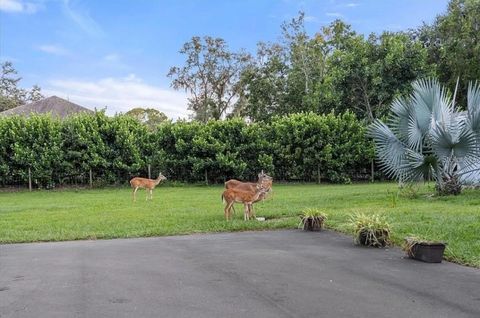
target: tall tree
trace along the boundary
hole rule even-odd
[[[161,123],[168,120],[168,117],[162,112],[158,110],[151,108],[146,108],[136,107],[125,113],[125,115],[130,116],[136,119],[143,124],[145,124],[149,129],[153,130]]]
[[[235,106],[235,112],[232,114],[248,118],[252,121],[260,121],[270,119],[272,115],[279,113],[283,106],[285,99],[287,87],[287,77],[289,69],[286,59],[284,48],[278,44],[260,42],[257,46],[257,53],[253,63],[242,72],[240,85],[241,85],[240,95]]]
[[[1,64],[0,91],[0,111],[6,110],[22,105],[26,103],[37,101],[45,97],[41,93],[40,86],[34,85],[30,91],[17,87],[22,78],[16,75],[18,74],[12,63],[8,61]]]
[[[279,115],[307,111],[316,110],[317,106],[314,96],[318,83],[324,80],[326,72],[326,60],[329,53],[329,47],[326,40],[328,36],[324,36],[319,33],[312,37],[306,32],[303,12],[299,12],[298,16],[281,24],[282,36],[278,43],[266,43],[260,42],[257,47],[257,54],[250,68],[246,69],[242,76],[242,97],[237,105],[241,115],[246,116],[253,120],[264,120],[269,118],[273,115]]]
[[[171,84],[174,89],[182,89],[190,94],[188,108],[194,112],[193,118],[202,122],[206,122],[210,119],[220,119],[224,117],[232,106],[239,95],[239,83],[241,71],[246,67],[250,60],[250,55],[243,52],[231,52],[223,39],[206,36],[203,39],[199,37],[193,37],[190,42],[185,43],[180,51],[186,58],[185,65],[180,67],[172,67],[167,75],[173,80]]]
[[[467,95],[468,83],[480,79],[480,0],[451,0],[448,6],[447,12],[443,15],[438,16],[434,23],[430,25],[425,24],[417,30],[412,32],[414,37],[422,41],[427,48],[428,48],[430,63],[437,66],[436,67],[440,82],[445,83],[451,91],[455,90],[457,78],[461,79],[457,96],[461,104],[465,104]]]
[[[360,117],[372,122],[374,118],[385,116],[389,110],[389,105],[394,97],[411,91],[410,83],[416,79],[432,75],[433,67],[428,64],[426,50],[419,41],[412,41],[409,36],[403,33],[395,33],[385,32],[380,35],[371,34],[366,40],[360,35],[353,35],[343,41],[342,47],[337,48],[329,59],[330,73],[332,77],[333,87],[340,97],[339,111],[350,108]]]

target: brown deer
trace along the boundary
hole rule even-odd
[[[157,179],[152,179],[136,177],[130,180],[130,183],[133,190],[133,200],[135,203],[136,199],[136,193],[139,188],[143,188],[146,189],[147,193],[146,200],[148,200],[148,196],[149,192],[151,201],[153,199],[152,192],[153,194],[153,189],[162,181],[168,179],[161,173],[160,173]]]
[[[264,194],[269,191],[265,183],[261,183],[255,185],[255,191],[247,191],[236,188],[232,188],[224,190],[222,194],[222,199],[226,204],[224,210],[225,217],[227,222],[231,216],[231,211],[234,203],[244,203],[244,220],[249,220],[252,215],[251,209],[253,203],[258,201],[260,196]]]
[[[253,203],[260,201],[265,199],[267,193],[271,191],[273,180],[273,178],[269,176],[262,170],[258,175],[258,179],[257,183],[249,182],[242,182],[238,180],[234,179],[228,180],[225,184],[225,189],[236,189],[244,191],[248,191],[254,193],[259,185],[263,184],[267,191],[261,194]],[[249,217],[255,217],[255,216],[252,204]]]

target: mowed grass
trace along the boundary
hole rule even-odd
[[[301,184],[295,185],[274,185],[274,192],[271,198],[255,205],[256,215],[268,218],[263,222],[254,220],[243,222],[243,206],[236,205],[237,212],[233,221],[225,222],[221,197],[222,186],[196,186],[174,187],[160,186],[155,189],[153,201],[145,202],[145,191],[139,191],[137,203],[132,202],[130,188],[114,188],[87,190],[68,190],[25,192],[0,192],[0,243],[118,238],[173,235],[212,232],[296,228],[299,221],[298,215],[302,209],[310,207],[323,209],[328,215],[327,227],[347,233],[352,233],[347,224],[349,216],[358,211],[368,214],[377,213],[385,215],[391,225],[394,244],[401,245],[405,236],[414,235],[448,242],[446,253],[447,259],[463,264],[480,267],[480,190],[465,190],[462,195],[454,197],[429,197],[433,191],[430,186],[423,186],[420,190],[420,197],[413,199],[395,196],[397,185],[392,183],[374,184],[328,185]]]

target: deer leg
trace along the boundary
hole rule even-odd
[[[255,216],[255,214],[253,210],[253,203],[252,203],[248,205],[249,211],[248,210],[248,215],[250,218],[254,218]]]
[[[228,221],[229,219],[231,208],[234,202],[228,202],[225,207],[224,213],[225,213],[226,220]]]
[[[136,193],[138,189],[138,187],[135,187],[133,191],[133,201],[136,202]]]
[[[247,221],[249,218],[249,206],[246,202],[244,205],[244,221]]]
[[[153,189],[150,189],[150,200],[153,200]]]

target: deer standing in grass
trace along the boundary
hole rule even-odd
[[[144,188],[146,191],[147,197],[146,195],[146,200],[148,200],[148,195],[150,192],[150,197],[151,201],[153,198],[152,193],[153,195],[153,189],[162,181],[168,179],[161,173],[160,173],[157,179],[152,179],[136,177],[130,180],[130,183],[133,190],[133,200],[135,203],[136,199],[136,193],[139,188]]]
[[[225,189],[236,189],[253,193],[255,193],[256,189],[261,185],[267,189],[267,191],[263,192],[252,204],[265,199],[267,193],[271,191],[273,180],[273,178],[269,176],[262,170],[258,175],[258,179],[257,183],[251,182],[242,182],[238,180],[234,179],[228,180],[225,184]],[[253,205],[250,205],[249,217],[255,217],[254,211],[253,209]]]
[[[225,217],[227,222],[231,216],[231,212],[234,203],[244,203],[244,221],[249,220],[252,215],[251,209],[253,203],[258,201],[260,196],[264,195],[269,189],[265,183],[261,183],[255,185],[255,191],[247,191],[236,188],[232,188],[224,190],[222,194],[222,199],[226,204],[224,210]]]

